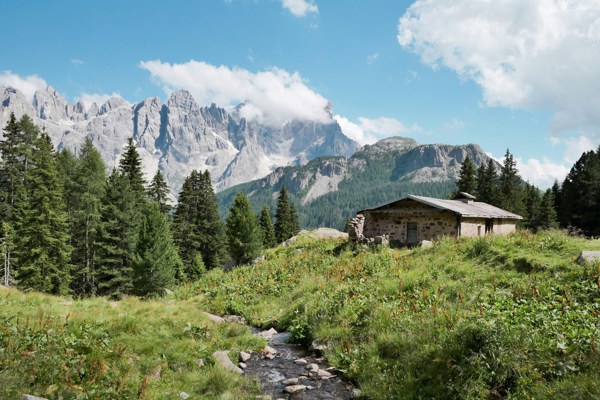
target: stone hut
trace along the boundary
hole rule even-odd
[[[360,211],[351,221],[349,225],[349,240],[364,243],[372,242],[385,244],[389,242],[396,245],[409,244],[416,244],[424,240],[430,241],[442,236],[461,237],[476,237],[490,234],[499,235],[505,235],[515,231],[517,221],[522,217],[486,203],[475,201],[475,197],[467,193],[462,192],[450,200],[410,195],[394,202],[376,208]]]

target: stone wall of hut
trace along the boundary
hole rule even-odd
[[[393,243],[407,243],[408,223],[415,223],[417,227],[417,237],[415,243],[425,240],[432,240],[442,236],[457,236],[457,219],[454,213],[432,208],[426,205],[412,201],[404,201],[386,209],[381,209],[370,211],[364,211],[353,220],[350,225],[349,237],[367,241],[374,238],[383,237]]]

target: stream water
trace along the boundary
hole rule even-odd
[[[278,333],[269,338],[269,346],[273,352],[254,353],[246,363],[245,373],[249,376],[255,376],[260,382],[263,394],[270,399],[342,400],[356,398],[357,390],[349,383],[342,380],[333,368],[329,368],[326,361],[313,353],[309,353],[299,345],[288,343],[290,333]],[[294,390],[299,390],[295,393],[287,393]]]

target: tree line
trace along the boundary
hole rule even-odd
[[[91,139],[86,138],[77,155],[67,149],[57,152],[47,134],[36,126],[26,114],[18,120],[11,114],[0,143],[0,247],[5,267],[0,272],[4,286],[15,285],[24,290],[33,290],[61,295],[122,297],[130,294],[144,296],[162,293],[167,287],[200,278],[206,269],[219,268],[231,261],[236,264],[252,262],[264,250],[288,239],[300,231],[294,204],[290,203],[285,188],[280,191],[274,224],[267,205],[258,216],[251,208],[248,200],[243,194],[238,194],[225,222],[219,217],[217,200],[208,171],[193,171],[186,178],[178,197],[177,207],[172,207],[169,198],[170,191],[160,170],[149,183],[145,181],[141,160],[132,137],[128,142],[118,166],[108,174],[106,165]]]
[[[494,160],[490,157],[487,163],[482,163],[477,168],[467,153],[460,171],[458,181],[456,182],[457,192],[466,192],[476,196],[477,201],[484,202],[522,216],[523,220],[519,223],[522,227],[536,231],[540,229],[548,229],[558,227],[555,194],[551,188],[543,191],[528,182],[524,182],[518,172],[513,155],[507,149],[502,166],[498,169]]]
[[[533,230],[553,228],[559,227],[591,237],[600,237],[600,148],[584,152],[574,164],[562,183],[555,181],[551,188],[543,191],[522,180],[518,174],[513,156],[507,150],[501,170],[496,172],[495,163],[492,159],[476,168],[468,155],[462,165],[457,183],[457,191],[475,194],[478,200],[497,206],[524,216],[521,226]]]

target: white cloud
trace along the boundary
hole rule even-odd
[[[553,185],[555,180],[562,182],[571,168],[562,163],[555,163],[543,157],[542,161],[534,158],[531,158],[525,161],[520,158],[515,158],[519,172],[522,178],[527,181],[542,189],[546,189]]]
[[[424,62],[434,68],[444,66],[456,72],[461,78],[473,80],[482,88],[484,101],[487,106],[500,106],[530,110],[544,110],[553,113],[550,127],[554,135],[575,132],[600,139],[600,36],[600,3],[596,0],[504,0],[491,1],[473,0],[417,0],[401,18],[399,23],[398,40],[401,45],[419,54]]]
[[[168,95],[174,90],[183,89],[189,91],[200,104],[216,103],[223,106],[246,102],[243,112],[248,116],[262,123],[277,126],[294,119],[303,120],[312,120],[320,122],[331,122],[331,116],[327,113],[328,100],[308,87],[304,80],[298,72],[290,73],[282,69],[277,68],[255,73],[238,67],[217,66],[194,60],[180,64],[171,64],[155,60],[141,62],[140,67],[149,71],[153,80],[162,87]]]
[[[566,151],[564,156],[564,160],[572,164],[576,162],[581,156],[585,152],[590,150],[594,150],[596,146],[590,139],[584,136],[568,138],[563,141],[566,146]]]
[[[9,86],[19,90],[23,93],[29,102],[32,102],[34,95],[37,90],[45,90],[48,86],[45,80],[36,75],[31,75],[22,77],[9,71],[4,71],[0,73],[0,85]]]
[[[112,94],[98,93],[80,93],[79,100],[83,103],[86,110],[94,103],[99,107],[107,101],[112,98],[123,98],[119,93],[113,92]]]
[[[83,65],[84,63],[84,61],[80,59],[74,58],[70,60],[73,65]]]
[[[290,12],[297,17],[303,17],[310,13],[318,13],[318,7],[313,1],[309,0],[282,0],[282,6]]]
[[[380,54],[379,53],[375,53],[370,55],[367,57],[367,64],[371,65],[372,64],[379,58]]]
[[[375,119],[371,119],[363,117],[358,117],[358,123],[355,123],[346,118],[336,114],[334,117],[340,126],[345,135],[363,145],[373,143],[385,137],[400,135],[411,133],[421,132],[422,128],[416,124],[408,126],[393,118],[385,117],[380,117]]]

